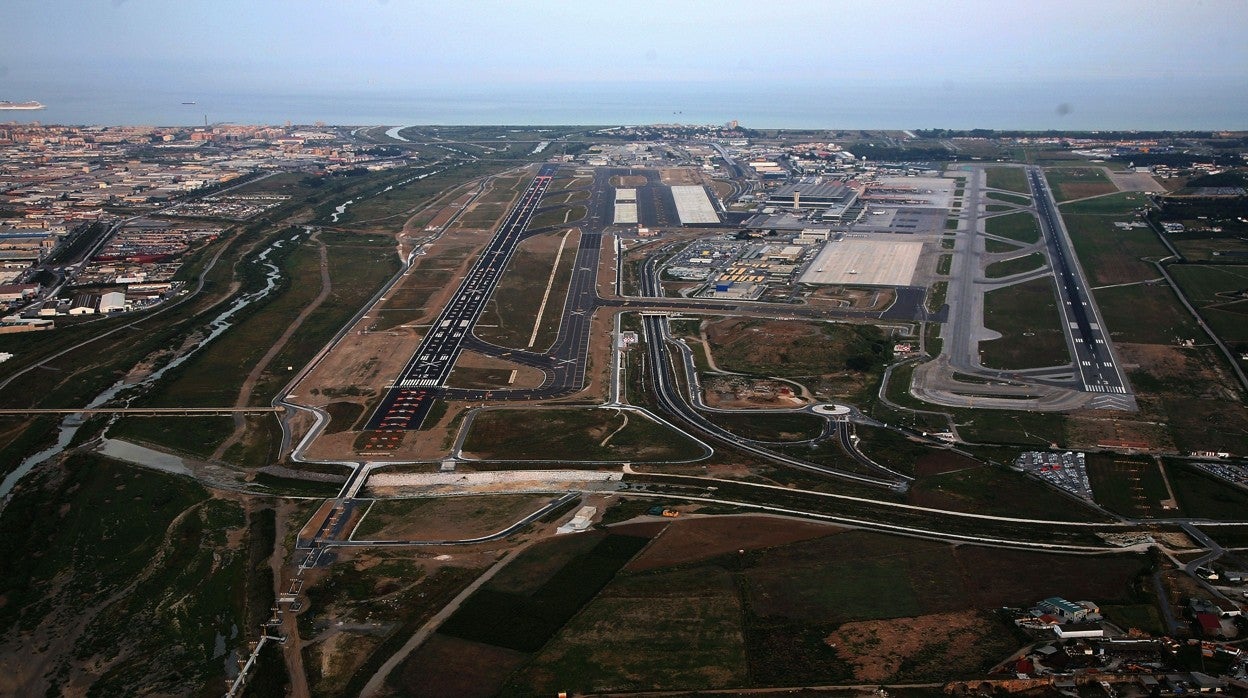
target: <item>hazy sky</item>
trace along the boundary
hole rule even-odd
[[[1233,90],[1248,86],[1248,4],[1240,0],[1175,1],[1039,0],[849,2],[768,0],[691,2],[678,0],[481,2],[376,0],[3,0],[0,4],[0,84],[89,78],[118,85],[306,90],[382,89],[415,86],[645,82],[720,82],[795,85],[878,81],[940,86],[1024,80],[1155,79],[1159,85],[1193,75],[1226,82]]]

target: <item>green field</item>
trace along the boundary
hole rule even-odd
[[[732,318],[708,324],[707,333],[716,362],[724,370],[760,375],[794,378],[842,371],[852,357],[860,357],[864,364],[883,362],[891,355],[891,347],[881,329],[868,325],[751,320]]]
[[[987,327],[1002,334],[1002,338],[979,343],[983,365],[993,368],[1012,369],[1062,365],[1069,362],[1070,358],[1055,295],[1052,278],[1042,278],[988,292],[984,296],[984,322]]]
[[[1191,303],[1197,308],[1208,323],[1223,340],[1234,345],[1248,342],[1248,272],[1248,266],[1176,264],[1167,268]]]
[[[1117,188],[1100,168],[1082,167],[1052,167],[1046,169],[1045,176],[1054,194],[1054,198],[1059,202],[1107,194],[1116,192]]]
[[[936,273],[940,275],[948,275],[950,271],[952,263],[952,254],[942,254],[938,259]]]
[[[552,497],[548,495],[493,495],[477,496],[434,497],[374,500],[353,534],[353,540],[399,539],[404,540],[438,540],[445,536],[448,521],[454,521],[454,535],[459,539],[478,537],[496,533],[544,506]]]
[[[483,322],[476,330],[477,336],[487,341],[507,347],[523,349],[527,348],[549,280],[558,248],[540,251],[533,250],[537,238],[529,238],[519,245],[482,314]],[[536,350],[543,350],[550,346],[557,337],[563,305],[571,279],[577,252],[576,236],[568,235],[559,258],[559,265],[534,345]],[[549,233],[557,240],[565,238],[563,233]]]
[[[825,422],[823,418],[805,413],[794,413],[790,414],[776,413],[741,412],[729,413],[707,412],[703,415],[710,421],[744,438],[765,441],[798,441],[816,438],[822,433]]]
[[[1033,203],[1029,196],[1020,196],[998,192],[988,192],[985,197],[994,200],[1016,204],[1022,206],[1029,206]]]
[[[592,408],[563,408],[534,410],[489,410],[476,414],[463,447],[465,451],[485,460],[654,461],[676,461],[694,459],[703,455],[702,449],[687,437],[636,413]]]
[[[392,655],[418,630],[480,574],[481,568],[468,556],[458,565],[429,565],[415,555],[405,556],[401,553],[382,553],[371,558],[338,560],[326,576],[304,587],[308,602],[298,617],[300,632],[306,643],[302,650],[307,678],[314,695],[358,695],[366,682],[377,672],[381,664]],[[327,642],[324,632],[339,620],[346,626],[334,626],[342,635],[336,643]]]
[[[314,241],[300,237],[298,244],[285,243],[271,259],[281,265],[282,279],[279,286],[268,296],[248,307],[227,331],[166,376],[135,404],[158,406],[233,406],[251,369],[321,291],[319,249]],[[390,243],[381,237],[356,234],[337,234],[325,236],[331,290],[328,296],[303,322],[260,375],[248,401],[254,405],[266,404],[291,377],[288,367],[302,367],[399,266]],[[228,418],[203,418],[190,425],[186,420],[132,418],[119,421],[114,434],[207,456],[233,431]],[[250,433],[251,449],[234,450],[226,455],[248,467],[268,464],[275,434],[259,423]],[[186,438],[187,429],[201,434],[191,442]]]
[[[1113,339],[1117,341],[1151,344],[1175,344],[1176,340],[1200,337],[1201,333],[1190,313],[1181,305],[1175,294],[1166,283],[1140,284],[1099,289],[1094,292],[1095,299]]]
[[[1119,192],[1062,205],[1060,210],[1064,213],[1075,214],[1095,214],[1119,216],[1129,216],[1136,209],[1149,206],[1149,198],[1141,192]]]
[[[986,252],[991,254],[1013,252],[1021,248],[1019,245],[1005,242],[990,238],[984,239],[984,247]]]
[[[926,300],[925,305],[929,312],[937,312],[945,304],[948,290],[948,281],[939,281],[932,284],[929,288],[929,292]]]
[[[368,194],[356,197],[354,203],[339,217],[338,226],[366,230],[397,232],[402,229],[408,218],[433,202],[440,193],[458,187],[468,180],[489,175],[502,170],[506,165],[494,162],[463,162],[450,167],[440,164],[420,167],[406,170],[391,178],[396,184],[423,172],[437,170],[443,171],[398,186],[385,192],[385,186],[378,186]]]
[[[1032,193],[1024,169],[1020,167],[988,167],[986,171],[987,187],[1028,194]]]
[[[1034,214],[1024,211],[1005,215],[988,218],[985,222],[985,233],[995,235],[1028,244],[1040,241],[1040,229]]]
[[[1144,259],[1159,260],[1169,255],[1169,251],[1161,244],[1152,229],[1142,228],[1121,230],[1115,227],[1113,217],[1092,214],[1088,215],[1063,214],[1063,218],[1081,264],[1092,286],[1137,282],[1160,277],[1157,269]]]
[[[1047,260],[1044,254],[1039,252],[1035,252],[1024,256],[998,262],[989,265],[985,270],[985,277],[990,278],[1001,278],[1037,270],[1046,266]]]
[[[534,230],[547,227],[555,227],[576,224],[587,215],[587,208],[582,205],[559,205],[549,210],[543,211],[534,216],[530,222],[529,228]]]

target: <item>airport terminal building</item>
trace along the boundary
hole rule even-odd
[[[767,206],[788,209],[817,210],[822,211],[820,218],[826,220],[841,221],[858,200],[858,191],[839,183],[811,182],[800,182],[782,186],[771,192],[766,202]]]

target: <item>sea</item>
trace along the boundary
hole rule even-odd
[[[1142,130],[1248,130],[1248,84],[1195,80],[1178,82],[1090,80],[1078,82],[942,82],[938,84],[863,81],[792,86],[719,83],[653,84],[641,83],[502,86],[414,86],[396,89],[212,89],[181,86],[126,87],[103,84],[17,84],[0,79],[0,100],[38,100],[48,108],[36,111],[0,111],[0,121],[43,124],[193,126],[207,123],[377,125],[562,125],[721,124],[733,120],[750,129],[857,129]]]

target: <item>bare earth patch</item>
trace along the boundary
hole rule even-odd
[[[543,383],[544,375],[539,369],[514,363],[500,358],[487,356],[476,352],[463,351],[458,359],[448,382],[450,387],[486,389],[517,389],[538,387]]]
[[[844,624],[824,640],[836,650],[840,658],[852,666],[855,680],[866,682],[884,682],[900,673],[904,665],[909,663],[908,672],[922,674],[936,670],[950,674],[973,673],[987,661],[999,659],[986,653],[994,651],[993,643],[982,643],[983,638],[1000,631],[992,621],[978,614],[954,612],[895,619],[854,622]]]
[[[754,550],[832,535],[843,532],[843,528],[810,522],[794,521],[776,517],[756,516],[717,516],[713,517],[676,520],[637,558],[624,568],[631,571],[640,571],[704,560],[741,549]]]

